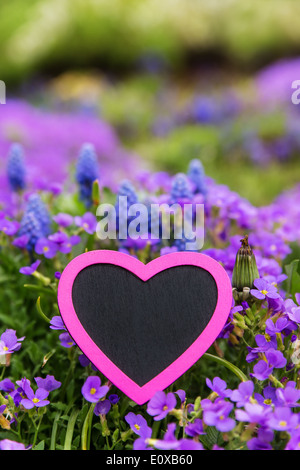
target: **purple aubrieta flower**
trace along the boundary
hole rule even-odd
[[[107,385],[101,386],[101,381],[100,377],[96,376],[89,376],[82,387],[81,392],[84,398],[88,401],[92,403],[96,403],[102,398],[106,395],[109,390],[109,388]]]
[[[42,388],[49,392],[50,392],[59,388],[60,388],[61,384],[62,383],[58,381],[53,377],[55,376],[47,375],[46,378],[36,377],[34,379],[38,387],[38,388]]]
[[[42,261],[38,260],[29,266],[25,266],[20,268],[19,272],[22,274],[27,275],[32,275],[37,269],[41,262]]]
[[[300,431],[299,429],[291,432],[291,437],[286,447],[285,446],[285,450],[300,450]]]
[[[211,426],[215,426],[218,431],[222,432],[227,432],[231,430],[235,427],[235,420],[229,417],[229,415],[233,408],[233,404],[219,398],[212,403],[210,400],[202,400],[203,414],[203,420],[206,425]]]
[[[152,429],[148,426],[146,419],[141,415],[139,414],[135,415],[133,412],[129,412],[125,417],[126,422],[128,423],[130,427],[133,432],[141,437],[146,438],[150,438],[152,433]]]
[[[39,239],[35,245],[35,250],[37,254],[43,255],[47,258],[49,259],[53,258],[56,254],[58,249],[56,243],[44,237],[39,238]]]
[[[116,394],[110,394],[108,398],[111,404],[114,405],[118,403],[120,399],[120,397]]]
[[[101,415],[105,415],[109,412],[111,408],[111,404],[109,400],[107,399],[103,400],[102,400],[97,403],[96,404],[94,410],[94,414],[97,416]]]
[[[272,319],[270,319],[266,320],[266,326],[265,333],[271,336],[273,336],[277,334],[277,333],[281,333],[283,330],[287,328],[289,324],[289,320],[285,317],[280,317],[276,320],[275,324]]]
[[[203,427],[203,424],[201,419],[197,418],[192,423],[188,423],[188,424],[185,428],[185,432],[188,436],[193,437],[194,437],[205,434]]]
[[[25,234],[18,237],[17,237],[13,240],[12,245],[13,245],[21,249],[25,250],[29,241],[29,238],[31,238],[27,235]]]
[[[268,421],[268,426],[272,429],[280,431],[285,431],[290,432],[298,427],[299,423],[299,419],[298,414],[292,413],[291,409],[286,407],[278,407],[274,409],[273,414],[269,416]]]
[[[73,224],[74,220],[73,216],[69,215],[71,214],[63,213],[58,213],[57,215],[53,216],[53,220],[60,226],[64,228],[67,227],[68,227]]]
[[[280,388],[276,389],[276,395],[278,403],[282,406],[288,407],[292,408],[300,406],[299,399],[300,401],[300,390],[296,388],[296,382],[291,381],[286,384],[286,385],[284,389]]]
[[[7,439],[5,439],[0,441],[0,450],[26,450],[26,448],[24,444],[14,441]]]
[[[222,398],[226,398],[231,396],[232,390],[228,389],[227,390],[227,386],[226,382],[218,377],[215,377],[212,382],[211,380],[207,378],[206,381],[206,385],[215,393],[220,397]]]
[[[66,333],[59,334],[59,339],[61,343],[61,347],[62,346],[66,348],[70,348],[76,344],[71,337],[67,331]]]
[[[244,410],[240,409],[235,410],[235,417],[238,421],[247,422],[264,426],[266,423],[272,411],[271,407],[269,408],[264,407],[258,404],[246,403],[244,407]]]
[[[0,340],[0,355],[10,354],[14,352],[19,350],[21,347],[21,342],[24,340],[25,336],[20,338],[17,338],[16,333],[16,331],[12,329],[8,329],[1,335]]]
[[[276,396],[276,389],[268,384],[263,390],[262,394],[256,393],[255,392],[254,397],[258,404],[265,407],[276,406],[280,403],[279,402]]]
[[[48,240],[55,243],[58,251],[62,252],[62,253],[66,254],[70,253],[72,249],[75,245],[80,243],[81,239],[78,235],[74,235],[70,237],[65,233],[63,232],[57,232],[48,236]]]
[[[258,431],[257,437],[255,437],[251,439],[247,442],[247,446],[249,450],[272,450],[272,447],[270,443],[273,439],[274,438],[274,434],[272,430],[265,428],[260,428]]]
[[[9,236],[13,236],[18,232],[19,228],[19,223],[16,221],[11,221],[7,219],[3,219],[1,220],[0,221],[0,231],[1,231],[7,235]]]
[[[13,391],[15,388],[15,386],[11,380],[7,378],[6,378],[1,381],[0,382],[0,391],[9,392],[9,393]]]
[[[162,419],[166,417],[169,412],[173,410],[176,406],[176,400],[175,395],[171,392],[166,394],[162,391],[158,391],[150,400],[147,407],[147,413],[152,416],[154,416],[154,420],[157,421]]]
[[[254,383],[251,381],[245,381],[247,382],[242,382],[238,387],[238,389],[233,391],[230,397],[231,401],[232,401],[236,402],[236,406],[238,407],[242,407],[247,403],[248,403],[253,394],[254,390]]]
[[[264,380],[268,378],[270,374],[272,374],[274,368],[283,368],[287,365],[287,361],[282,352],[274,349],[270,349],[265,352],[266,361],[261,360],[254,366],[252,375],[259,380]]]
[[[76,216],[74,220],[75,220],[75,224],[89,234],[94,234],[96,230],[97,224],[97,220],[95,216],[95,215],[90,212],[86,212],[82,217]]]
[[[253,284],[257,288],[255,289],[251,289],[250,292],[252,296],[260,300],[263,300],[267,298],[275,299],[280,297],[280,295],[277,291],[276,287],[265,280],[260,278],[261,279],[255,279]]]
[[[26,398],[21,399],[21,405],[26,409],[31,409],[35,407],[39,408],[42,407],[47,406],[50,402],[51,401],[45,399],[48,397],[49,393],[48,391],[42,388],[38,388],[35,393],[27,381],[24,385],[23,389],[26,396]]]
[[[59,330],[66,330],[65,326],[61,317],[62,316],[54,316],[50,321],[50,329]]]
[[[264,335],[258,334],[254,337],[258,347],[256,348],[248,348],[249,353],[246,357],[246,362],[251,362],[255,360],[259,357],[259,353],[262,353],[270,349],[276,349],[277,347],[277,341],[276,336]]]

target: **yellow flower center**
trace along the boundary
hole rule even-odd
[[[8,349],[8,347],[4,346],[3,349],[5,351],[9,350]]]
[[[266,334],[265,337],[266,341],[269,342],[271,341],[271,338],[269,334]]]
[[[96,389],[95,388],[91,388],[90,390],[90,394],[93,395],[96,393]]]
[[[280,423],[279,423],[281,427],[286,427],[287,423],[286,421],[280,421]]]
[[[86,229],[90,226],[86,223],[83,223],[83,228]]]
[[[272,404],[272,400],[270,399],[265,399],[264,402],[264,404],[271,405]]]
[[[164,411],[168,410],[168,406],[166,404],[163,408],[163,412]]]
[[[32,401],[34,402],[32,403],[38,403],[40,400],[39,399],[35,397],[35,399],[34,397]]]
[[[224,414],[223,416],[222,414],[219,419],[222,420],[226,419],[225,418]]]
[[[49,247],[45,246],[44,248],[43,246],[43,250],[44,252],[48,252],[49,251]]]
[[[141,427],[137,424],[135,424],[134,426],[138,431],[140,428]]]
[[[261,290],[260,292],[265,295],[269,294],[268,293],[268,291],[266,290]]]

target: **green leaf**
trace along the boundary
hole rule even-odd
[[[44,450],[45,446],[45,443],[43,439],[42,441],[41,441],[35,446],[34,446],[33,450]]]
[[[232,371],[240,380],[244,382],[248,380],[248,379],[244,373],[236,366],[234,365],[230,362],[224,359],[219,357],[220,356],[215,356],[211,354],[207,353],[206,353],[201,357],[205,358],[204,357],[212,360],[222,365]]]
[[[293,260],[290,264],[285,266],[285,271],[288,277],[286,281],[286,288],[287,292],[293,296],[297,293],[299,293],[300,291],[300,283],[299,264],[299,260]]]

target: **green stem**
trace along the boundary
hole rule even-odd
[[[79,410],[74,410],[71,415],[69,419],[69,420],[66,433],[64,446],[64,450],[71,450],[71,447],[74,429],[76,422],[77,417],[79,412]]]
[[[95,407],[95,403],[92,403],[88,412],[85,419],[82,430],[81,439],[81,446],[82,450],[89,450],[90,442],[90,436],[93,413]]]
[[[214,355],[207,353],[206,353],[202,356],[212,360],[224,366],[233,372],[240,380],[244,382],[248,380],[248,379],[244,373],[237,367],[228,361],[224,359]]]

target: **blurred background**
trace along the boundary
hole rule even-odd
[[[136,171],[177,173],[186,170],[191,159],[198,158],[202,161],[207,175],[228,186],[256,205],[267,205],[281,192],[300,182],[300,107],[291,103],[291,83],[300,78],[300,2],[296,0],[184,0],[12,0],[0,3],[0,79],[6,83],[6,105],[0,105],[0,199],[4,202],[6,195],[5,171],[7,155],[13,141],[23,144],[33,186],[43,188],[65,180],[82,144],[89,141],[95,145],[100,161],[104,184],[117,184],[123,176],[133,179]]]

